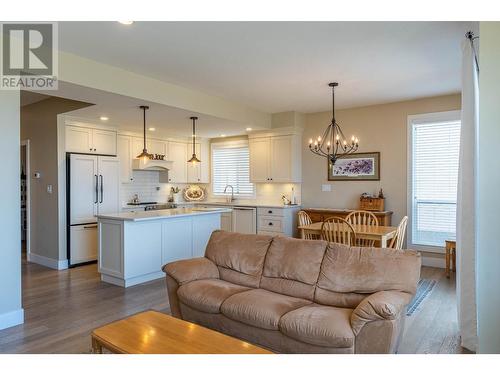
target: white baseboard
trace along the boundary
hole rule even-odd
[[[434,257],[422,256],[422,265],[424,266],[440,268],[445,268],[445,259],[441,257]]]
[[[24,323],[24,309],[20,309],[1,314],[0,315],[0,330],[1,330]]]
[[[58,260],[51,258],[39,255],[32,252],[31,252],[29,256],[29,261],[35,263],[54,269],[59,270],[67,269],[68,267],[68,260]]]

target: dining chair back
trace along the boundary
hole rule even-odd
[[[298,222],[299,226],[303,226],[312,224],[312,221],[310,217],[306,212],[302,210],[298,212]],[[314,240],[319,240],[320,236],[316,233],[314,233],[306,229],[303,229],[302,232],[303,233],[302,237],[303,239]]]
[[[354,211],[347,215],[346,221],[353,225],[379,226],[377,217],[371,212],[362,210]],[[367,247],[373,247],[375,242],[374,240],[357,238],[356,241],[356,246]]]
[[[406,231],[408,218],[407,216],[404,216],[398,226],[395,237],[394,236],[389,245],[390,248],[401,249],[403,248],[404,239]]]
[[[321,238],[326,241],[331,242],[339,243],[351,246],[355,245],[356,241],[355,231],[351,224],[345,220],[339,217],[330,217],[325,220],[322,225],[321,230]]]

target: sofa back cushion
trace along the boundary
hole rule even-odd
[[[220,277],[222,280],[249,287],[258,288],[260,283],[265,257],[273,237],[264,235],[244,234],[221,231],[214,231],[211,236],[206,248],[205,257],[211,260],[218,266]]]
[[[313,300],[315,287],[318,278],[322,260],[324,256],[327,245],[325,241],[316,241],[296,239],[284,237],[275,237],[268,251],[265,262],[263,274],[260,287],[264,289],[278,293],[300,298]]]
[[[414,294],[419,280],[421,263],[420,254],[414,251],[379,248],[357,247],[351,247],[335,243],[330,243],[326,251],[322,264],[314,300],[319,303],[341,307],[355,307],[368,294],[383,291],[395,290]]]

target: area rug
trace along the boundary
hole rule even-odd
[[[420,279],[418,283],[417,288],[416,294],[408,306],[406,316],[411,316],[418,308],[425,299],[427,297],[428,297],[433,290],[437,283],[437,281],[432,279]]]

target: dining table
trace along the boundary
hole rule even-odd
[[[397,227],[389,226],[379,226],[369,225],[355,224],[351,224],[355,232],[356,238],[361,239],[374,240],[376,247],[380,247],[384,248],[388,247],[388,241],[395,237],[397,231]],[[305,238],[304,234],[306,230],[309,234],[316,234],[321,237],[321,230],[323,222],[316,222],[311,224],[301,226],[297,226],[300,232],[301,239]]]

